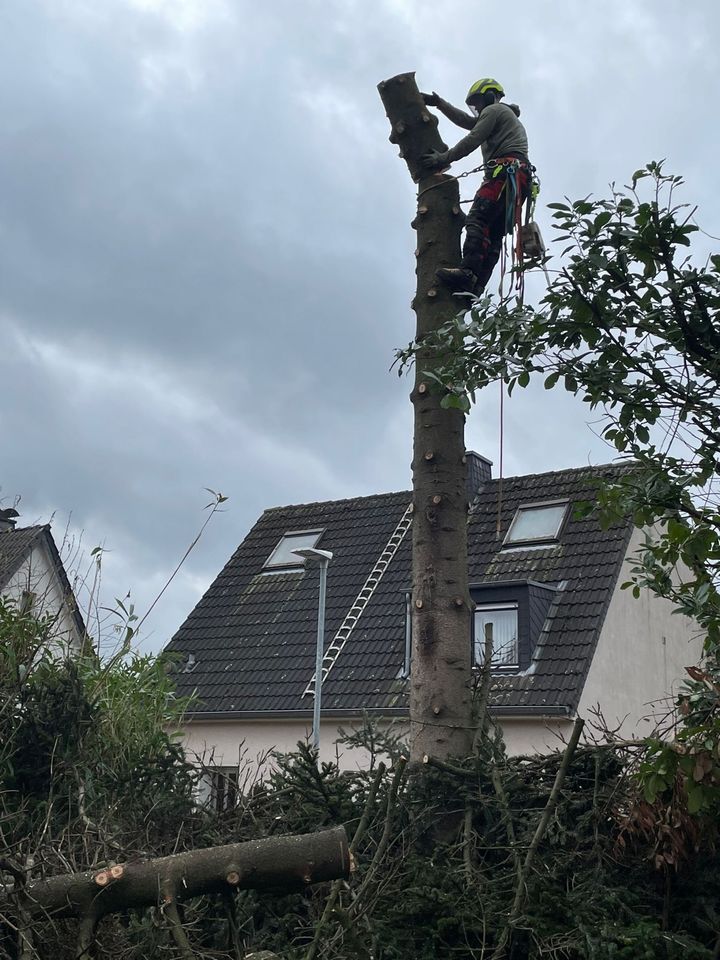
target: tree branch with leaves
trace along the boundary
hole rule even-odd
[[[478,390],[501,379],[511,391],[541,379],[546,389],[561,387],[602,415],[600,433],[617,455],[630,459],[633,465],[616,480],[600,487],[596,503],[584,505],[585,512],[596,511],[602,523],[623,514],[648,532],[625,587],[638,595],[644,586],[672,602],[678,612],[693,618],[703,631],[710,673],[717,675],[720,665],[720,403],[720,254],[700,257],[692,252],[696,209],[675,199],[683,178],[665,173],[661,163],[653,162],[634,173],[628,186],[611,185],[610,196],[549,204],[562,248],[562,266],[537,306],[481,298],[467,316],[457,316],[421,345],[436,352],[431,378],[443,406],[468,411]],[[696,677],[683,694],[684,737],[699,739],[720,712],[720,700],[706,678],[700,691]],[[405,365],[416,358],[418,342],[398,354]],[[703,720],[693,705],[702,702]]]

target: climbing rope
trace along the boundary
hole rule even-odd
[[[517,175],[523,164],[518,159],[494,166],[493,177],[505,171],[505,181],[503,188],[505,195],[505,229],[500,254],[500,271],[499,294],[501,300],[505,300],[504,283],[510,260],[510,272],[515,274],[515,281],[509,292],[508,296],[512,295],[513,286],[520,306],[524,299],[524,283],[525,261],[523,238],[523,203],[522,194],[518,186]],[[529,166],[530,186],[528,193],[527,217],[531,216],[539,191],[539,182],[534,167]],[[508,244],[511,248],[508,255]]]
[[[499,381],[500,394],[499,403],[499,466],[498,489],[498,499],[496,529],[496,538],[500,539],[503,497],[503,488],[504,466],[503,462],[504,448],[504,383],[501,378]]]

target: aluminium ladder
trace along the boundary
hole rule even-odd
[[[322,683],[324,683],[330,671],[335,664],[344,646],[374,593],[378,585],[404,538],[412,523],[412,504],[410,504],[401,518],[346,616],[323,656],[322,673]],[[314,695],[315,691],[316,674],[313,675],[302,696]]]

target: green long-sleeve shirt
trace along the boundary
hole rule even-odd
[[[453,162],[466,156],[481,146],[484,161],[510,154],[517,154],[528,158],[528,143],[526,131],[512,107],[501,102],[496,102],[485,107],[470,132],[448,151],[448,162]],[[467,126],[468,115],[452,107],[452,112],[462,116],[463,120],[460,125]],[[447,113],[457,124],[460,118]]]

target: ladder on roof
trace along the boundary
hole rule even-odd
[[[336,662],[343,648],[350,636],[411,525],[413,508],[411,503],[401,518],[346,616],[323,656],[322,673],[322,682],[324,683],[330,671]],[[314,695],[315,691],[316,675],[314,673],[302,696]]]

